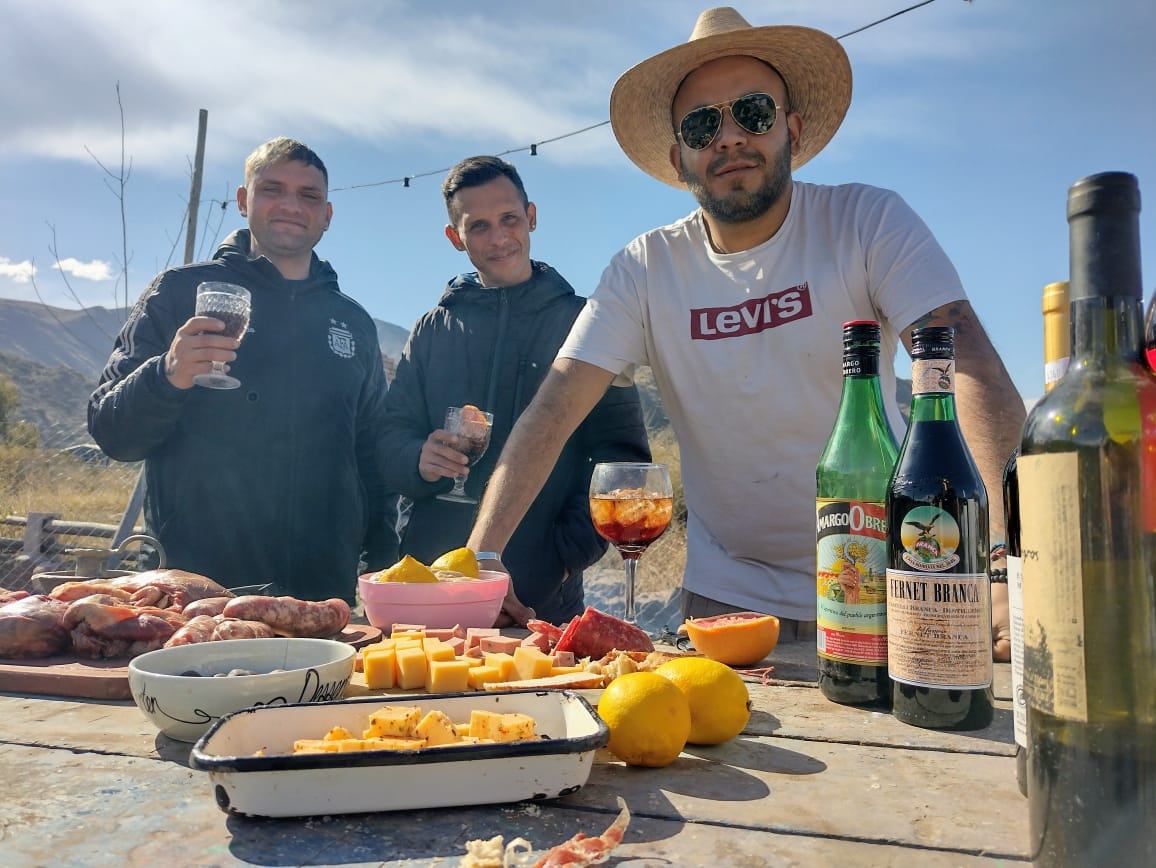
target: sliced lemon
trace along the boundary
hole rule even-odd
[[[454,571],[468,578],[475,579],[479,577],[478,561],[474,552],[468,548],[464,547],[455,549],[440,556],[429,566],[433,571],[441,570]]]

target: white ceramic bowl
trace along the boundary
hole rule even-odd
[[[425,583],[373,582],[368,573],[359,578],[359,592],[369,624],[388,632],[393,624],[414,624],[432,628],[471,627],[492,627],[499,614],[510,582],[509,574],[503,572],[481,570],[478,579],[449,582]]]
[[[252,706],[279,705],[336,700],[341,698],[354,668],[356,651],[352,645],[328,639],[296,638],[261,638],[198,643],[150,651],[129,662],[129,685],[135,703],[163,734],[178,741],[195,742],[220,716]],[[247,670],[258,674],[215,676],[235,669]]]

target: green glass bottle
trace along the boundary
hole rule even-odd
[[[850,321],[843,325],[843,388],[835,424],[816,469],[817,639],[819,688],[826,698],[843,704],[889,706],[890,688],[886,665],[886,547],[885,498],[899,448],[885,413],[879,377],[880,325],[873,321]]]
[[[1145,407],[1152,406],[1156,384],[1141,367],[1141,298],[1138,183],[1133,175],[1113,171],[1080,179],[1068,191],[1072,352],[1068,372],[1027,416],[1018,461],[1024,601],[1024,681],[1028,704],[1028,797],[1033,861],[1039,866],[1156,865],[1156,620],[1151,549],[1145,538],[1155,492],[1144,485],[1145,453]]]
[[[986,727],[993,719],[991,624],[987,493],[956,418],[954,398],[954,330],[946,327],[925,327],[912,331],[912,404],[909,426],[889,488],[887,503],[888,551],[887,590],[888,657],[894,717],[906,723],[934,729],[970,730]]]

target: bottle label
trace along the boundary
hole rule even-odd
[[[1065,374],[1069,364],[1069,357],[1065,356],[1054,360],[1045,362],[1044,376],[1045,390],[1052,388]]]
[[[887,543],[886,512],[884,503],[825,499],[817,499],[817,649],[820,657],[860,665],[887,665],[886,615],[886,585]]]
[[[1007,555],[1008,592],[1011,636],[1011,674],[1014,736],[1016,744],[1026,749],[1027,745],[1027,709],[1023,673],[1024,646],[1023,597],[1023,580],[1022,557]]]
[[[1021,551],[1023,575],[1024,685],[1029,706],[1064,720],[1088,722],[1084,624],[1080,490],[1077,452],[1019,456],[1017,463],[1021,503],[1032,507],[1021,511]]]
[[[903,549],[901,559],[913,570],[887,569],[888,670],[892,679],[915,686],[933,688],[981,689],[990,686],[993,674],[990,619],[990,583],[986,573],[946,573],[959,562],[960,529],[955,517],[939,507],[924,504],[914,507],[904,515],[900,532]]]
[[[887,609],[889,674],[892,679],[918,687],[960,689],[981,689],[990,686],[993,672],[990,627],[990,589],[987,574],[933,574],[889,569]]]
[[[842,371],[844,377],[853,376],[858,377],[879,376],[879,355],[877,350],[873,352],[865,352],[845,353],[843,358]]]
[[[954,359],[917,359],[912,362],[912,394],[928,394],[932,393],[947,394],[954,394],[955,364]]]
[[[1139,401],[1142,423],[1141,490],[1148,493],[1144,499],[1144,526],[1147,533],[1156,533],[1156,388],[1139,389]]]

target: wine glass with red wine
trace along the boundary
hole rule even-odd
[[[222,282],[202,282],[197,288],[195,312],[197,316],[211,317],[225,323],[224,331],[213,333],[227,337],[242,338],[248,327],[251,308],[250,293],[245,287]],[[226,373],[224,362],[213,361],[211,372],[194,376],[193,381],[196,385],[212,389],[235,389],[241,385],[240,381]]]
[[[471,405],[462,407],[448,407],[444,425],[445,430],[456,437],[454,447],[467,456],[469,466],[473,467],[483,457],[489,446],[493,421],[493,414]],[[453,489],[449,492],[438,495],[438,499],[461,503],[476,504],[477,499],[466,494],[464,487],[466,475],[455,477]]]
[[[623,558],[626,578],[624,621],[635,624],[635,579],[638,560],[649,545],[665,532],[672,518],[673,508],[672,486],[667,466],[657,463],[612,462],[596,464],[591,480],[589,496],[591,518],[596,531],[615,546]]]

